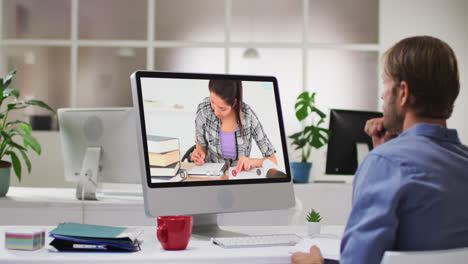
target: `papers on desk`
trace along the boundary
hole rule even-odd
[[[309,253],[311,246],[315,245],[319,248],[321,252],[323,257],[329,259],[333,259],[340,260],[340,246],[341,240],[333,236],[323,235],[319,235],[311,238],[305,238],[298,243],[289,251],[291,254],[295,252],[300,252]]]
[[[227,167],[227,163],[204,163],[203,165],[194,167],[188,172],[189,176],[194,177],[219,177],[223,176],[224,172]]]
[[[138,228],[132,228],[92,225],[72,223],[62,223],[49,233],[49,236],[55,238],[50,244],[58,250],[61,251],[98,251],[105,252],[107,251],[132,252],[140,250],[140,242],[137,238],[142,232],[142,230]]]

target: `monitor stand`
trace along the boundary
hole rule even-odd
[[[218,214],[203,214],[193,215],[194,221],[192,235],[201,240],[209,240],[213,237],[228,237],[247,236],[247,234],[238,233],[225,230],[221,229],[218,225]]]
[[[84,159],[82,165],[80,175],[79,182],[76,189],[76,198],[79,200],[97,200],[96,194],[98,178],[98,171],[100,162],[101,154],[101,147],[88,147],[86,151]]]
[[[370,150],[368,144],[364,142],[357,142],[356,144],[357,156],[358,168],[362,162],[369,152]]]

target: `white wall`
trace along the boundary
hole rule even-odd
[[[449,127],[458,129],[459,135],[462,142],[468,144],[468,122],[466,122],[466,114],[468,111],[468,92],[467,88],[468,74],[468,36],[466,27],[468,26],[468,1],[464,0],[446,0],[442,1],[438,0],[381,0],[380,13],[380,38],[381,46],[383,51],[387,49],[396,42],[405,37],[417,35],[429,35],[440,38],[448,43],[454,51],[457,57],[460,69],[461,89],[459,96],[455,104],[454,112],[448,123]]]

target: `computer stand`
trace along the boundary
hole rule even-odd
[[[358,142],[356,143],[357,159],[357,165],[359,166],[370,151],[368,144],[365,142]]]
[[[238,233],[224,230],[219,227],[217,219],[219,214],[200,214],[198,215],[193,215],[194,219],[194,223],[192,233],[192,235],[201,240],[209,240],[213,237],[230,237],[247,236],[246,234]]]
[[[76,198],[79,200],[97,200],[96,194],[97,188],[97,180],[100,160],[101,154],[101,147],[88,147],[86,151],[81,170],[79,182],[77,186],[76,193]]]

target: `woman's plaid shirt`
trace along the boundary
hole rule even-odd
[[[209,98],[208,96],[197,107],[195,123],[196,131],[196,136],[199,144],[207,148],[208,153],[204,160],[207,162],[221,162],[228,161],[232,162],[233,160],[225,159],[221,151],[221,147],[219,133],[221,122],[216,116],[211,106]],[[242,156],[249,157],[252,146],[252,140],[253,138],[262,153],[263,157],[269,157],[277,152],[265,133],[261,124],[257,116],[251,108],[245,103],[243,103],[242,112],[242,118],[244,133],[242,137],[239,125],[235,130],[235,133],[237,154],[236,161]]]

